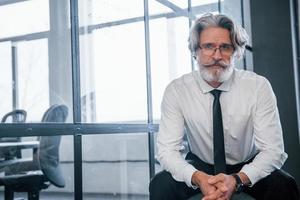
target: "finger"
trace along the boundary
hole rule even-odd
[[[208,185],[208,187],[206,189],[208,195],[209,195],[217,191],[218,188],[214,185],[210,185],[212,186]]]
[[[215,195],[213,196],[206,196],[201,200],[215,200],[219,198],[220,197],[216,197]]]
[[[220,197],[216,200],[228,200],[228,197],[227,199],[225,195],[224,195]]]
[[[203,200],[215,200],[223,196],[223,194],[220,190],[216,190],[215,192],[204,197]]]
[[[221,182],[218,182],[214,185],[223,193],[227,192],[229,189],[225,184]]]
[[[221,173],[222,174],[215,175],[217,176],[212,176],[212,177],[208,179],[208,183],[210,184],[214,184],[218,182],[226,180],[225,179],[225,175]]]

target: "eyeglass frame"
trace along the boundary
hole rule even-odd
[[[231,56],[234,52],[235,49],[233,45],[232,44],[224,43],[217,45],[213,43],[206,43],[202,44],[199,44],[198,47],[199,49],[203,50],[204,55],[211,56],[215,54],[217,50],[219,50],[221,55],[224,56]],[[206,47],[202,45],[207,45]],[[211,53],[207,53],[210,51],[211,51]],[[207,46],[210,45],[211,45],[211,47]]]

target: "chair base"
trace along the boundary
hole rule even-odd
[[[5,200],[14,200],[14,192],[27,192],[28,196],[28,200],[39,200],[39,196],[40,190],[48,188],[50,184],[45,178],[42,172],[37,171],[37,172],[30,174],[26,174],[10,175],[0,178],[0,186],[4,186],[5,190],[4,194],[5,196]]]
[[[5,187],[5,189],[4,196],[5,200],[14,200],[14,192],[11,188],[7,187]],[[28,200],[39,200],[39,195],[40,191],[36,190],[38,191],[27,191],[28,195],[26,196],[28,196]]]

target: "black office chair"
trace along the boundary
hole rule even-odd
[[[14,110],[10,112],[3,116],[3,117],[1,121],[1,123],[5,123],[9,122],[16,123],[24,123],[26,120],[27,114],[25,110],[19,109],[15,109],[17,110]]]
[[[0,186],[5,186],[5,200],[13,200],[14,192],[28,192],[28,200],[38,200],[40,191],[47,188],[52,184],[57,187],[65,187],[65,180],[62,173],[59,163],[59,148],[61,136],[43,136],[39,138],[40,143],[38,148],[35,152],[33,156],[33,160],[25,162],[23,161],[10,166],[8,173],[9,175],[4,176],[0,178]],[[68,114],[68,108],[64,105],[53,105],[46,111],[42,119],[42,122],[65,122]]]
[[[26,120],[27,114],[25,110],[19,109],[17,109],[10,112],[3,116],[1,123],[24,123]],[[21,158],[21,150],[17,149],[19,148],[12,147],[11,148],[7,148],[5,151],[1,151],[0,154],[0,158],[7,160],[10,159],[17,157],[17,158]],[[3,137],[5,138],[0,138],[0,142],[20,142],[22,138],[18,137]]]

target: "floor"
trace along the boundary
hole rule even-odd
[[[150,198],[146,195],[135,195],[121,194],[123,195],[117,194],[84,194],[83,199],[84,200],[147,200]],[[45,192],[40,195],[40,200],[74,200],[74,194],[66,193],[45,193]],[[26,194],[24,193],[16,193],[15,195],[15,199],[13,200],[27,200]],[[4,198],[3,191],[0,191],[0,200],[4,200]]]

